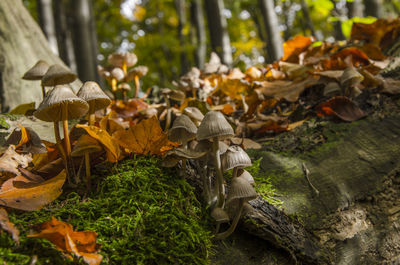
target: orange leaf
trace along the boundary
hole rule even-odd
[[[128,130],[114,132],[113,137],[121,146],[125,148],[130,152],[138,154],[163,155],[167,151],[171,149],[175,146],[177,146],[177,143],[174,143],[168,140],[167,134],[162,131],[160,124],[155,115],[151,119],[144,120],[137,124],[133,126]]]
[[[345,121],[354,121],[360,119],[366,115],[353,101],[346,97],[342,96],[334,97],[327,101],[322,103],[316,107],[317,115],[320,116],[335,116]]]
[[[66,177],[66,171],[64,170],[58,175],[50,179],[40,183],[35,182],[30,184],[29,180],[21,176],[16,177],[8,180],[4,182],[0,189],[0,205],[27,211],[31,211],[40,209],[47,204],[55,200],[62,192],[62,187],[65,181]],[[17,187],[15,180],[20,182],[21,178],[25,183],[24,187]]]
[[[12,235],[13,240],[18,244],[19,244],[19,231],[15,226],[14,224],[9,221],[8,214],[6,210],[4,208],[0,207],[0,228],[8,232]]]
[[[294,63],[298,63],[299,61],[298,55],[307,49],[312,42],[312,37],[306,37],[299,35],[290,40],[287,41],[283,44],[284,54],[281,60],[290,62]]]
[[[321,61],[322,66],[324,70],[341,70],[346,68],[350,65],[345,61],[346,58],[351,57],[351,64],[356,67],[361,66],[365,66],[370,64],[369,58],[368,57],[364,52],[357,48],[351,47],[352,48],[347,48],[343,49],[336,53],[332,55],[331,55],[329,59],[325,59]]]
[[[58,247],[57,248],[64,252],[72,253],[78,257],[82,257],[85,262],[90,265],[97,265],[101,263],[102,257],[100,254],[94,254],[100,249],[100,245],[96,243],[97,237],[97,233],[94,231],[80,231],[82,232],[73,231],[73,227],[69,224],[58,220],[53,217],[50,221],[40,224],[36,226],[37,233],[32,234],[27,236],[30,237],[43,238],[48,240]]]
[[[107,156],[107,160],[110,162],[117,162],[120,156],[120,150],[118,144],[114,142],[110,135],[109,136],[108,132],[95,126],[91,126],[78,124],[76,127],[85,129],[88,134],[92,137],[99,141],[105,147]]]

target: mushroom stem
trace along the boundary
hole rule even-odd
[[[193,99],[197,99],[197,92],[196,88],[192,88],[192,95]]]
[[[124,76],[126,76],[127,72],[127,64],[125,60],[124,61],[122,65],[122,69],[124,73]]]
[[[113,77],[111,80],[111,84],[112,92],[114,96],[114,99],[116,99],[117,83],[117,79]]]
[[[89,152],[85,152],[84,156],[85,162],[86,179],[87,190],[90,191],[91,184],[91,180],[90,163],[90,159]]]
[[[233,170],[232,175],[232,179],[237,177],[238,173],[238,167],[234,167]]]
[[[167,113],[165,129],[163,130],[167,131],[169,129],[171,121],[171,111],[170,107],[171,109],[169,98],[167,95],[164,95],[164,98],[166,102],[167,106]]]
[[[89,104],[89,110],[88,114],[89,118],[88,117],[89,124],[90,126],[95,124],[95,103],[94,101],[90,101]]]
[[[134,78],[136,90],[135,91],[135,98],[138,98],[140,89],[140,85],[139,76],[137,75],[136,74]]]
[[[63,130],[65,145],[66,155],[68,160],[70,159],[71,149],[70,141],[69,137],[68,122],[68,103],[66,103],[62,105],[62,112],[63,126]]]
[[[43,99],[44,99],[46,95],[45,86],[43,85],[41,85]]]
[[[182,169],[181,167],[182,172],[181,170],[182,177],[185,177],[186,173],[186,160],[188,159],[184,158],[182,160]]]
[[[223,188],[224,180],[221,168],[221,164],[219,152],[219,142],[217,137],[213,137],[213,155],[216,168],[217,177],[217,181],[218,195],[217,207],[223,208],[225,198]]]
[[[127,94],[126,90],[123,90],[122,92],[123,96],[123,100],[126,101],[127,101]]]
[[[240,207],[239,205],[239,209],[230,227],[224,232],[223,232],[216,234],[215,238],[219,240],[222,240],[226,238],[233,233],[240,219],[242,210],[243,209],[244,201],[245,200],[241,199],[239,201]]]
[[[55,137],[56,141],[56,145],[64,162],[65,164],[66,162],[66,154],[64,149],[61,143],[61,140],[59,128],[59,123],[60,122],[56,121],[54,122],[53,122]]]

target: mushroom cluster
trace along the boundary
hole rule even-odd
[[[180,116],[175,119],[169,132],[169,138],[173,141],[182,143],[182,147],[169,151],[163,161],[163,165],[170,167],[177,165],[181,160],[183,174],[186,174],[186,167],[187,159],[192,159],[196,166],[197,171],[201,178],[203,189],[204,200],[212,210],[211,215],[216,223],[216,239],[223,239],[229,236],[235,229],[240,219],[244,208],[252,208],[247,202],[256,198],[257,194],[254,188],[254,180],[250,174],[244,168],[252,165],[250,157],[247,154],[239,145],[228,145],[227,143],[233,144],[229,139],[233,137],[234,133],[232,128],[221,112],[215,111],[210,111],[203,116],[197,108],[191,107],[187,107]],[[226,194],[225,187],[227,182],[223,173],[232,169],[233,173]],[[219,229],[221,223],[230,222],[228,221],[233,220],[230,226],[226,231],[218,233]],[[233,213],[230,219],[228,212]]]
[[[134,53],[130,52],[124,52],[122,53],[118,52],[108,55],[108,63],[111,65],[106,67],[98,66],[98,71],[100,75],[107,81],[110,86],[115,99],[117,98],[117,92],[122,92],[123,98],[125,100],[127,100],[127,93],[131,90],[131,86],[130,82],[134,81],[135,87],[135,98],[139,97],[140,85],[140,78],[146,75],[149,69],[145,66],[138,66],[134,67],[138,61],[137,57]],[[128,71],[127,69],[131,67],[133,68]]]

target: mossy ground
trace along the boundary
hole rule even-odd
[[[39,211],[29,212],[18,212],[10,211],[10,219],[21,230],[21,242],[19,247],[11,239],[10,235],[6,233],[0,233],[0,264],[29,264],[33,256],[37,256],[38,260],[36,264],[72,264],[72,262],[62,257],[61,252],[55,249],[53,245],[45,240],[25,237],[30,227],[35,224],[49,220],[52,215],[73,225],[77,231],[88,230],[95,230],[98,234],[98,243],[102,244],[101,253],[104,258],[102,264],[208,264],[211,245],[211,236],[206,213],[196,199],[191,186],[172,169],[159,168],[159,159],[148,157],[141,157],[136,159],[129,159],[122,161],[116,166],[102,166],[102,169],[98,166],[94,173],[92,192],[84,198],[76,192],[65,192],[60,198],[50,205]]]

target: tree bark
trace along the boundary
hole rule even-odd
[[[341,25],[341,21],[340,20],[332,22],[333,24],[334,30],[333,34],[335,39],[338,40],[344,40],[346,39],[342,31]],[[341,18],[340,17],[342,16],[341,12],[342,11],[338,9],[336,5],[336,1],[332,0],[331,1],[334,6],[334,7],[331,11],[332,16]]]
[[[58,55],[58,50],[57,39],[55,29],[55,23],[53,13],[52,4],[52,0],[37,0],[37,12],[38,16],[39,24],[49,43],[49,45],[52,51],[57,55]]]
[[[223,0],[205,0],[205,7],[210,37],[212,49],[214,51],[218,54],[224,64],[228,65],[232,65],[232,52],[229,35],[227,29],[227,22],[225,17],[222,12],[224,9],[224,4]]]
[[[99,76],[97,70],[97,46],[96,29],[94,26],[94,20],[91,0],[71,0],[68,11],[71,19],[69,23],[70,29],[71,29],[75,56],[79,78],[83,81],[94,81],[99,82]]]
[[[276,60],[283,56],[283,44],[279,29],[278,19],[274,10],[274,4],[273,0],[259,0],[259,4],[260,8],[263,18],[267,35],[267,42],[268,58],[268,62],[271,63]]]
[[[199,69],[203,69],[204,67],[205,62],[206,58],[206,40],[207,42],[206,35],[205,24],[203,10],[202,0],[193,0],[191,3],[191,21],[193,26],[194,26],[196,33],[196,40],[195,57],[196,65]]]
[[[363,5],[362,0],[355,0],[351,2],[347,1],[346,4],[348,11],[348,18],[359,17],[363,17],[364,10],[364,6]]]
[[[384,16],[383,7],[383,0],[364,0],[365,11],[365,15],[368,16],[372,16],[377,18],[381,18]]]
[[[47,63],[52,64],[58,63],[64,65],[62,61],[50,50],[48,43],[39,26],[30,15],[23,5],[21,0],[0,0],[0,57],[0,61],[4,62],[1,72],[2,80],[0,87],[2,87],[2,91],[0,91],[0,102],[4,102],[1,106],[1,112],[6,112],[10,109],[20,104],[34,101],[38,104],[42,99],[40,81],[29,81],[20,79],[24,73],[40,59],[47,61]],[[81,82],[78,80],[72,84],[75,91],[80,88]]]
[[[187,38],[185,35],[184,30],[186,23],[187,25],[186,6],[186,1],[184,0],[175,0],[175,5],[177,13],[178,19],[178,36],[180,47],[180,66],[181,64],[180,74],[182,75],[189,71],[188,70],[189,67],[188,62],[186,47],[187,47]]]
[[[67,5],[66,0],[58,0],[53,3],[54,5],[54,16],[56,33],[58,44],[59,55],[62,60],[70,67],[73,72],[77,72],[77,68],[75,58],[73,45],[71,33],[70,29],[68,28],[68,24],[65,9],[66,11]]]
[[[312,36],[316,37],[316,34],[312,20],[310,16],[308,6],[305,0],[301,0],[301,7],[304,19],[306,23],[307,28],[309,29],[312,35]]]

